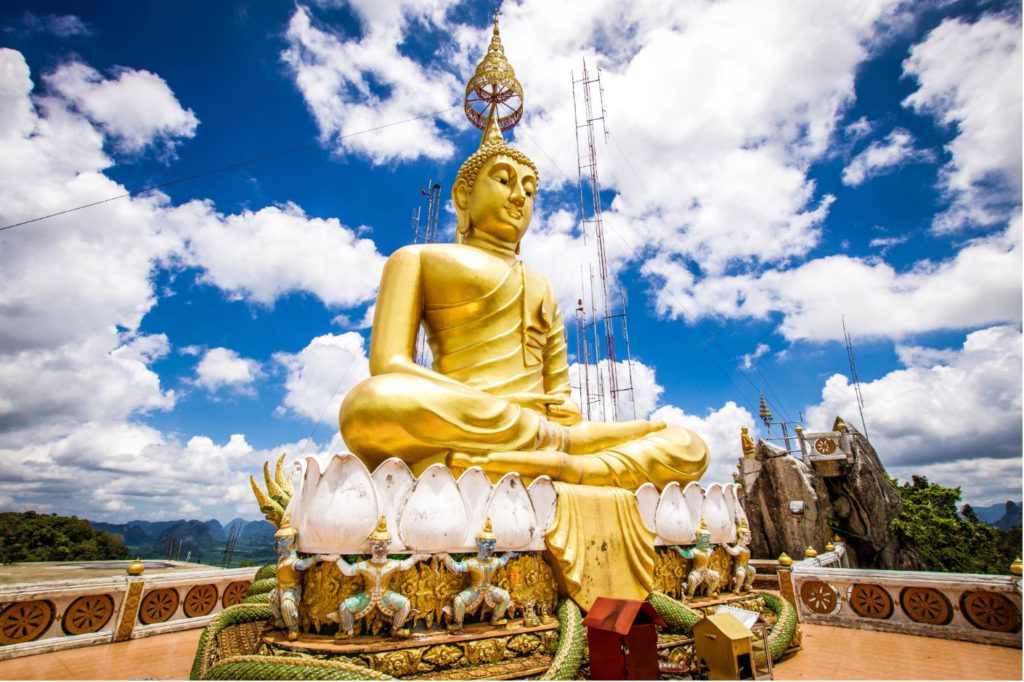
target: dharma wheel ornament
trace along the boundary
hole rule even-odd
[[[497,9],[494,14],[494,27],[491,41],[486,54],[477,67],[466,87],[464,105],[466,116],[477,128],[484,130],[493,111],[501,131],[511,130],[520,120],[523,113],[523,89],[504,53],[504,49],[500,39]]]

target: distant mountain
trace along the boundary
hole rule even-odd
[[[276,530],[272,524],[265,520],[247,522],[239,534],[238,543],[242,545],[257,545],[272,546],[274,542],[274,534]]]
[[[222,543],[227,541],[227,535],[224,528],[217,519],[210,519],[204,523],[209,531],[211,537],[217,542]]]
[[[1007,501],[983,507],[973,507],[974,512],[982,522],[1002,530],[1008,530],[1012,527],[1022,525],[1022,506],[1020,502]]]

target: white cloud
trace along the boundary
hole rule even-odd
[[[316,454],[320,448],[308,441],[282,444],[267,450],[254,450],[242,434],[234,434],[222,445],[205,436],[194,436],[183,443],[146,426],[128,422],[88,422],[59,437],[14,447],[0,446],[0,460],[5,464],[5,475],[0,482],[0,500],[7,497],[17,502],[4,508],[53,509],[52,500],[60,498],[59,513],[73,513],[88,519],[122,521],[130,518],[161,520],[193,516],[225,520],[238,516],[252,519],[260,516],[248,482],[249,474],[260,480],[263,461],[274,460],[285,451],[287,463],[303,454]]]
[[[294,292],[308,292],[317,296],[328,306],[349,307],[361,304],[374,297],[385,259],[378,251],[372,239],[357,237],[357,231],[342,225],[337,218],[308,218],[299,206],[290,203],[226,216],[215,211],[209,203],[192,202],[179,208],[171,217],[187,240],[187,261],[203,269],[202,280],[215,285],[233,296],[269,306],[281,297]]]
[[[356,384],[369,376],[369,368],[363,336],[356,332],[347,332],[339,335],[327,334],[314,338],[307,346],[297,353],[276,353],[273,359],[287,370],[285,388],[286,392],[282,407],[319,424],[335,424],[341,403],[348,391]]]
[[[742,356],[741,365],[742,369],[752,369],[754,362],[771,350],[767,344],[759,343],[753,353],[747,353]]]
[[[207,350],[197,365],[195,384],[213,392],[226,387],[241,392],[251,391],[251,386],[260,373],[260,366],[257,361],[241,357],[236,351],[226,348],[218,347]]]
[[[72,62],[60,66],[45,78],[47,85],[116,139],[120,148],[128,152],[139,152],[148,147],[159,144],[166,151],[173,150],[178,138],[189,138],[194,136],[199,121],[191,110],[183,109],[168,85],[160,76],[144,70],[120,69],[112,79],[104,79],[98,71],[80,62]]]
[[[1013,490],[1020,492],[1022,384],[1022,334],[1012,326],[995,326],[968,334],[960,349],[899,347],[897,352],[908,368],[893,371],[877,380],[861,384],[867,428],[872,442],[890,473],[908,479],[912,473],[925,473],[936,482],[949,486],[963,485],[971,501],[983,496],[994,501],[1008,499]],[[833,375],[824,384],[821,402],[806,409],[808,425],[829,425],[837,414],[858,425],[856,398],[852,386],[843,375]],[[1015,471],[1009,478],[993,478],[993,473]]]
[[[373,322],[375,311],[375,303],[368,306],[362,317],[358,319],[354,319],[350,316],[345,314],[338,315],[331,319],[331,323],[337,325],[347,331],[353,331],[371,328]]]
[[[858,186],[867,180],[895,167],[916,161],[925,161],[933,159],[933,154],[927,150],[915,149],[914,138],[908,131],[898,128],[889,133],[884,140],[872,142],[869,146],[855,156],[843,170],[842,179],[844,184],[851,186]]]
[[[674,317],[719,316],[730,319],[766,319],[777,312],[783,316],[779,331],[786,339],[820,341],[842,338],[841,317],[845,314],[848,327],[860,336],[900,338],[910,334],[939,329],[957,329],[1021,320],[1021,222],[1019,214],[1003,233],[970,241],[952,258],[939,262],[923,260],[901,273],[884,262],[839,255],[820,258],[788,270],[768,270],[758,275],[739,275],[695,281],[693,274],[679,263],[660,256],[648,262],[644,271],[663,280],[656,299],[659,311]]]
[[[282,56],[318,125],[322,141],[332,143],[339,152],[353,151],[367,156],[376,163],[413,160],[417,158],[446,159],[454,153],[454,147],[437,121],[454,123],[462,112],[448,111],[460,102],[462,88],[456,78],[443,68],[444,60],[425,66],[398,51],[404,32],[415,21],[441,24],[448,2],[374,2],[353,2],[353,9],[362,22],[362,37],[346,40],[316,25],[309,10],[300,4],[291,18],[285,36],[289,44]],[[434,112],[447,112],[435,118],[429,117],[374,133],[345,138],[349,134]]]
[[[620,391],[616,401],[618,420],[645,419],[655,410],[664,389],[657,381],[654,368],[634,359],[631,363],[621,360],[616,362],[616,377]],[[584,366],[580,363],[571,363],[569,370],[569,380],[573,388],[573,400],[579,403],[585,418],[600,421],[613,421],[609,370],[610,364],[606,359],[598,363],[586,365],[587,372],[581,371]],[[588,417],[586,404],[588,390],[591,403]],[[632,384],[632,391],[625,390]]]
[[[869,52],[878,25],[892,20],[900,2],[774,2],[734,0],[714,3],[574,3],[526,2],[506,9],[502,22],[506,51],[526,89],[527,114],[515,137],[540,166],[545,186],[575,180],[575,147],[565,132],[573,130],[573,114],[566,73],[580,74],[581,56],[600,66],[613,144],[598,144],[602,182],[619,193],[606,216],[632,245],[681,254],[713,274],[738,261],[780,261],[816,245],[831,199],[820,195],[806,174],[810,163],[824,154],[840,113],[852,99],[855,70]]]
[[[662,420],[671,426],[687,427],[702,437],[708,446],[710,454],[710,465],[701,480],[704,487],[711,483],[728,483],[733,481],[732,474],[736,469],[738,460],[742,455],[740,436],[740,427],[747,426],[751,431],[752,437],[757,438],[756,422],[751,414],[745,409],[736,405],[733,401],[728,401],[720,408],[716,410],[709,409],[703,417],[689,414],[677,407],[669,405],[660,408],[651,415],[652,419]]]
[[[334,307],[372,298],[382,260],[370,239],[360,239],[336,220],[308,219],[293,205],[225,217],[204,201],[173,207],[166,196],[156,194],[112,202],[0,233],[0,460],[4,467],[0,498],[19,508],[51,509],[95,518],[165,518],[179,514],[184,499],[209,514],[257,516],[245,476],[276,452],[255,453],[241,434],[222,445],[202,436],[180,439],[137,422],[141,414],[173,408],[177,395],[164,387],[150,365],[171,352],[167,335],[139,332],[141,321],[157,302],[153,273],[185,264],[198,268],[201,276],[233,295],[267,305],[290,292],[309,291]],[[105,115],[103,107],[140,84],[167,89],[158,77],[125,70],[117,80],[97,81],[87,66],[58,72],[66,95],[78,98],[75,107],[54,94],[35,96],[27,62],[19,52],[0,48],[0,224],[7,225],[127,192],[103,173],[113,163],[103,148],[112,138],[136,144],[167,142],[163,135],[191,134],[187,123],[177,130],[172,118]],[[212,385],[244,382],[237,362],[213,363],[215,352],[199,375]]]
[[[943,170],[942,183],[952,198],[952,205],[935,219],[933,227],[942,233],[973,224],[987,225],[1005,220],[1021,199],[1022,138],[1021,89],[1022,77],[1021,30],[1019,17],[985,15],[971,25],[959,19],[947,19],[929,34],[924,41],[914,46],[904,64],[904,74],[915,77],[920,87],[903,101],[905,105],[919,112],[934,114],[940,122],[956,129],[956,136],[946,147],[952,158]]]

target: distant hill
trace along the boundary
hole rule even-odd
[[[1022,506],[1020,502],[1007,501],[983,507],[971,507],[980,520],[986,524],[1005,531],[1013,527],[1022,525]]]
[[[120,524],[89,521],[90,527],[121,537],[133,554],[149,558],[174,558],[217,565],[221,564],[225,555],[225,547],[233,529],[238,527],[238,534],[231,558],[231,566],[245,561],[247,565],[267,563],[274,561],[273,540],[275,526],[264,520],[252,521],[236,518],[223,526],[217,519],[202,521],[193,519],[155,522],[135,520]]]

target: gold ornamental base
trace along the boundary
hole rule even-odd
[[[521,620],[510,621],[507,626],[495,626],[485,623],[468,624],[459,635],[435,629],[416,633],[406,639],[398,639],[383,635],[367,635],[337,640],[333,636],[305,634],[291,642],[283,631],[270,631],[264,635],[259,655],[273,655],[321,660],[342,659],[398,678],[433,679],[519,679],[539,675],[550,667],[557,642],[558,620],[553,620],[535,627],[526,627]]]

